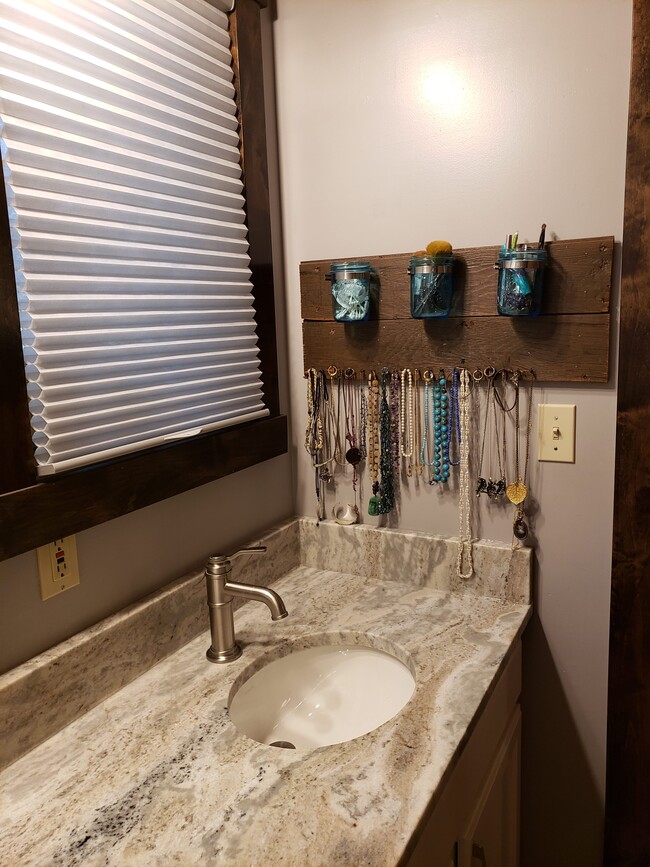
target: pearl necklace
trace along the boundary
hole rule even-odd
[[[470,411],[470,387],[469,372],[463,368],[460,373],[460,385],[458,397],[459,413],[459,451],[460,455],[459,480],[459,536],[457,560],[457,574],[459,578],[466,580],[474,574],[471,528],[471,509],[469,463]],[[467,570],[463,571],[465,561],[467,565]]]
[[[400,450],[402,457],[409,458],[413,457],[414,430],[414,398],[413,375],[411,369],[404,369],[401,373],[400,430],[401,445]],[[407,461],[406,473],[407,477],[411,477],[413,470],[411,461]]]

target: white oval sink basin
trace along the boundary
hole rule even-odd
[[[390,719],[405,706],[414,692],[415,680],[407,666],[390,654],[365,646],[328,645],[314,647],[294,652],[270,663],[247,679],[231,699],[229,710],[232,721],[239,731],[260,743],[291,748],[314,748],[348,741],[371,731]]]

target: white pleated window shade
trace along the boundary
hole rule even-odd
[[[38,474],[54,473],[269,414],[264,406],[255,327],[226,6],[193,0],[0,0],[0,104],[2,151]]]

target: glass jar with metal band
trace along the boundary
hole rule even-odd
[[[369,262],[335,262],[331,264],[330,272],[326,277],[331,283],[331,288],[334,320],[344,322],[363,322],[369,319],[370,311],[370,294],[372,271]]]
[[[453,255],[443,255],[437,256],[421,255],[411,257],[409,270],[410,278],[410,290],[411,312],[412,317],[420,319],[439,318],[446,318],[449,314],[451,305],[453,285]]]
[[[520,248],[512,250],[501,250],[495,267],[499,272],[498,279],[497,302],[498,314],[506,316],[536,316],[540,313],[542,300],[543,274],[547,259],[546,249],[530,249]]]

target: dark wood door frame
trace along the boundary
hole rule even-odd
[[[647,867],[650,863],[650,431],[650,3],[646,0],[634,0],[632,60],[628,132],[622,268],[619,370],[609,665],[605,863],[608,867]]]

